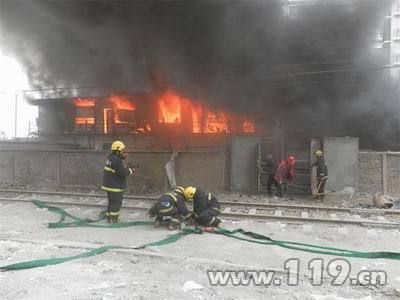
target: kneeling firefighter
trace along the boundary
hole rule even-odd
[[[126,167],[123,161],[127,156],[124,151],[126,147],[122,141],[114,141],[111,146],[111,152],[106,159],[103,178],[102,189],[107,192],[108,203],[106,215],[108,223],[118,223],[118,221],[123,199],[123,194],[126,187],[126,177],[132,175],[136,166],[129,164]]]
[[[222,227],[222,222],[217,216],[220,214],[221,206],[216,197],[212,193],[201,190],[195,187],[186,187],[184,191],[184,195],[187,200],[193,199],[193,209],[194,217],[197,223],[203,226],[212,226],[220,228]]]
[[[169,222],[169,229],[172,230],[179,228],[182,220],[187,221],[190,219],[191,215],[185,204],[185,199],[183,193],[185,188],[178,186],[171,192],[165,194],[158,198],[155,204],[149,209],[149,213],[150,217],[156,217],[155,221],[155,225],[158,226],[164,222]]]

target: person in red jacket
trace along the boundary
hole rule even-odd
[[[271,175],[268,181],[267,186],[267,187],[270,192],[272,184],[274,184],[277,190],[277,196],[282,198],[283,194],[283,182],[285,179],[292,180],[294,177],[294,171],[295,157],[290,155],[291,156],[288,156],[286,160],[282,160],[279,164],[274,174]]]

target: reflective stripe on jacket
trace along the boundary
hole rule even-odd
[[[112,153],[107,156],[105,165],[104,170],[102,186],[102,189],[109,192],[123,192],[126,188],[126,177],[132,174],[132,170],[124,166],[123,161],[116,153]]]

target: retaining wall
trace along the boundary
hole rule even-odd
[[[371,152],[361,151],[359,154],[360,161],[359,176],[360,174],[359,190],[362,192],[374,193],[378,192],[387,193],[393,195],[400,195],[400,152]]]
[[[34,186],[38,188],[55,189],[62,187],[78,187],[98,189],[101,185],[105,158],[109,151],[70,151],[0,151],[0,182],[7,182]],[[208,152],[198,151],[194,152],[179,152],[175,162],[177,185],[195,185],[213,191],[223,190],[228,186],[226,160],[227,152],[223,151]],[[170,158],[172,153],[167,151],[140,151],[136,152],[129,152],[129,160],[138,162],[140,166],[135,175],[128,178],[128,190],[138,194],[167,191],[169,187],[165,170],[165,165]]]

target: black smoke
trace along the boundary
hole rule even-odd
[[[20,60],[27,72],[32,88],[99,87],[106,91],[152,91],[170,86],[188,97],[204,101],[212,105],[250,114],[258,120],[271,120],[278,115],[291,124],[316,124],[325,128],[381,128],[381,134],[392,130],[397,121],[397,89],[393,88],[388,69],[377,69],[389,63],[385,49],[373,49],[376,33],[380,29],[390,1],[339,1],[302,1],[301,7],[285,9],[284,3],[289,1],[263,1],[5,1],[1,2],[1,45]]]

